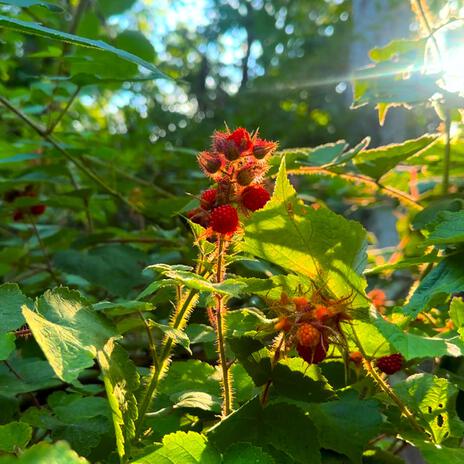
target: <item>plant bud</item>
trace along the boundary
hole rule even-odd
[[[221,157],[219,153],[203,151],[198,156],[198,161],[201,167],[206,174],[214,174],[220,170],[222,166],[222,161]]]

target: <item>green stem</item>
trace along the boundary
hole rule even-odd
[[[232,381],[226,356],[226,343],[225,338],[226,326],[225,315],[226,317],[227,308],[223,300],[223,295],[216,294],[217,303],[216,310],[216,332],[218,348],[219,363],[222,373],[222,380],[221,378],[223,399],[222,412],[223,417],[229,415],[232,410]],[[216,282],[219,283],[223,281],[224,277],[225,264],[224,262],[225,244],[223,236],[219,236],[217,243],[217,259]]]
[[[175,345],[173,337],[167,336],[164,341],[161,353],[159,357],[158,368],[153,367],[147,383],[147,386],[138,409],[138,415],[135,433],[135,438],[138,439],[143,431],[143,425],[145,417],[158,385],[169,365],[172,349]],[[176,329],[181,329],[187,321],[188,314],[195,304],[198,298],[198,290],[191,289],[176,312],[172,327]]]
[[[443,179],[442,190],[444,195],[448,194],[449,186],[450,167],[451,151],[451,138],[450,134],[451,130],[451,117],[449,109],[445,109],[445,151],[444,162]]]
[[[82,88],[79,85],[73,93],[65,106],[53,123],[50,125],[46,131],[46,133],[50,135],[65,115],[71,106],[81,89]]]
[[[377,371],[368,358],[353,326],[352,328],[352,332],[358,348],[363,356],[363,366],[368,374],[370,374],[376,383],[391,399],[398,407],[406,418],[410,423],[412,427],[421,433],[425,434],[425,431],[416,420],[413,413],[409,409],[396,394]]]

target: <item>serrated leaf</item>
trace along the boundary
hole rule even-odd
[[[267,260],[292,272],[318,280],[323,280],[336,295],[343,296],[355,292],[363,305],[365,301],[362,294],[365,284],[359,275],[364,268],[365,260],[366,235],[361,225],[353,221],[349,221],[325,208],[315,210],[304,205],[298,198],[295,190],[286,177],[285,163],[283,159],[278,175],[273,196],[264,208],[255,212],[245,226],[245,235],[242,247],[243,251]]]
[[[245,441],[257,446],[264,447],[272,454],[272,448],[285,454],[295,463],[308,464],[306,463],[319,464],[321,459],[316,429],[309,416],[296,406],[284,403],[276,404],[271,404],[263,408],[257,397],[234,412],[214,427],[208,433],[208,439],[223,452],[234,443]]]
[[[223,464],[276,464],[276,461],[266,452],[261,448],[257,446],[254,446],[248,443],[236,443],[228,448],[223,457]]]
[[[244,283],[239,280],[231,279],[227,279],[220,283],[213,283],[189,270],[185,270],[185,267],[172,266],[164,264],[156,264],[148,267],[148,269],[153,269],[159,271],[165,276],[182,284],[189,288],[204,292],[215,293],[231,296],[239,296],[242,290],[246,287]]]
[[[170,326],[154,322],[153,320],[148,323],[152,326],[157,328],[163,332],[167,336],[171,338],[175,343],[180,345],[190,354],[192,354],[190,347],[190,341],[186,333],[181,330],[174,328]]]
[[[205,436],[195,432],[182,432],[180,431],[175,433],[165,436],[161,447],[152,453],[142,458],[137,459],[133,464],[221,464],[221,456],[213,446],[209,444]]]
[[[375,179],[379,179],[398,164],[414,155],[420,155],[421,151],[427,148],[437,140],[437,136],[426,134],[419,138],[403,142],[399,144],[392,144],[368,150],[365,150],[358,154],[354,161],[355,166],[364,174]]]
[[[32,428],[27,424],[23,422],[12,422],[4,425],[0,425],[0,451],[9,453],[13,453],[20,449],[24,448],[27,444],[31,438],[32,434]]]
[[[66,382],[73,383],[84,368],[91,367],[98,350],[102,350],[108,339],[118,335],[112,326],[99,314],[87,308],[88,304],[77,292],[63,288],[59,288],[52,291],[48,291],[36,301],[35,312],[23,305],[23,314],[35,338],[58,377]]]
[[[404,312],[410,317],[415,317],[419,312],[428,310],[435,305],[444,303],[448,299],[451,294],[460,292],[464,286],[464,275],[462,271],[462,264],[464,256],[461,254],[445,258],[426,275],[422,280],[409,301],[403,308]]]
[[[139,385],[139,376],[135,366],[130,359],[126,351],[111,338],[98,352],[97,359],[102,371],[106,391],[109,403],[111,407],[116,439],[116,443],[119,456],[124,460],[129,451],[130,443],[135,435],[135,427],[134,423],[138,416],[137,402],[134,393],[137,389]]]
[[[32,305],[32,300],[23,294],[17,284],[7,283],[0,286],[0,319],[1,321],[0,332],[6,332],[18,329],[20,327],[25,324],[25,321],[21,311],[23,305]]]
[[[375,437],[381,432],[383,421],[379,408],[379,404],[373,400],[361,400],[349,397],[329,402],[314,404],[305,407],[318,430],[318,434],[321,447],[339,452],[349,457],[352,462],[357,463],[361,463],[362,454],[371,439]],[[349,429],[349,440],[346,434]]]
[[[154,65],[129,52],[117,48],[102,41],[90,39],[71,34],[43,26],[37,23],[24,21],[0,15],[0,27],[14,30],[28,34],[35,35],[64,42],[83,47],[104,51],[112,54],[122,59],[143,67],[152,72],[155,78],[168,78],[163,74]]]
[[[19,457],[0,457],[0,464],[36,464],[40,463],[55,464],[89,464],[89,461],[81,457],[71,449],[67,443],[63,441],[56,442],[58,443],[51,444],[43,442],[35,445],[28,449]]]
[[[455,343],[451,340],[435,337],[430,337],[418,335],[413,333],[405,332],[396,325],[388,321],[378,314],[373,312],[373,317],[372,321],[396,352],[401,353],[407,361],[415,358],[438,357],[446,355],[456,357],[462,356],[464,346],[460,343]]]
[[[428,228],[430,232],[428,236],[423,243],[424,246],[435,245],[443,246],[452,245],[457,245],[464,242],[464,211],[451,212],[449,211],[442,211],[439,215],[435,222],[432,223]]]
[[[420,423],[425,426],[428,432],[432,433],[433,439],[436,443],[440,443],[450,436],[461,437],[464,432],[464,424],[458,417],[455,410],[456,399],[458,392],[458,388],[446,379],[437,377],[431,374],[414,374],[404,381],[394,385],[394,390],[402,400],[415,414]]]

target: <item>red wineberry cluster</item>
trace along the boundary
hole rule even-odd
[[[38,216],[42,215],[46,209],[46,204],[38,203],[31,206],[25,207],[19,207],[15,209],[12,216],[13,220],[17,222],[23,220],[25,216],[29,215]],[[9,191],[5,193],[4,198],[5,203],[13,203],[17,199],[23,197],[29,197],[33,198],[37,197],[37,193],[34,189],[32,185],[27,185],[23,190],[19,190],[15,189]]]
[[[246,214],[263,208],[270,198],[270,194],[263,184],[264,176],[268,169],[268,160],[277,147],[276,143],[260,139],[257,132],[251,134],[245,129],[239,128],[234,131],[215,132],[212,138],[211,150],[201,152],[198,156],[198,162],[204,173],[216,183],[214,187],[202,192],[200,199],[200,207],[194,209],[188,213],[188,218],[208,229],[210,232],[226,235],[233,235],[239,227],[238,207]]]
[[[300,357],[310,364],[317,364],[325,359],[331,343],[339,343],[343,339],[342,335],[341,323],[351,319],[347,313],[348,305],[348,299],[332,299],[316,291],[313,298],[309,299],[303,295],[290,298],[283,293],[278,307],[285,313],[278,321],[275,326],[276,330],[287,332],[291,345],[295,346]]]
[[[401,370],[403,366],[404,362],[404,357],[399,353],[395,353],[390,355],[379,357],[376,361],[377,368],[384,373],[388,375],[391,375]]]

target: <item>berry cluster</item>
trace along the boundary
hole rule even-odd
[[[231,236],[239,229],[239,221],[238,208],[245,214],[256,211],[264,207],[270,198],[270,194],[263,184],[264,176],[268,169],[268,160],[277,147],[277,143],[264,140],[258,137],[258,133],[251,134],[243,128],[239,128],[234,131],[214,132],[211,150],[201,152],[198,156],[198,162],[204,173],[216,183],[214,187],[202,192],[200,199],[200,207],[196,208],[188,213],[188,218],[208,229],[210,233],[214,233]]]
[[[38,203],[31,206],[25,207],[20,207],[15,209],[12,216],[13,220],[17,222],[23,220],[25,216],[29,215],[38,216],[42,215],[46,209],[46,205]],[[17,199],[23,197],[28,197],[33,198],[37,197],[37,193],[34,189],[32,185],[28,185],[22,190],[13,189],[5,193],[4,198],[5,203],[13,203]]]
[[[319,291],[314,293],[313,298],[309,299],[303,295],[290,298],[284,293],[277,307],[282,314],[275,326],[276,330],[286,332],[291,345],[296,345],[297,352],[308,364],[317,364],[325,359],[331,343],[342,343],[344,339],[340,323],[351,319],[347,313],[348,305],[348,299],[333,299]]]

